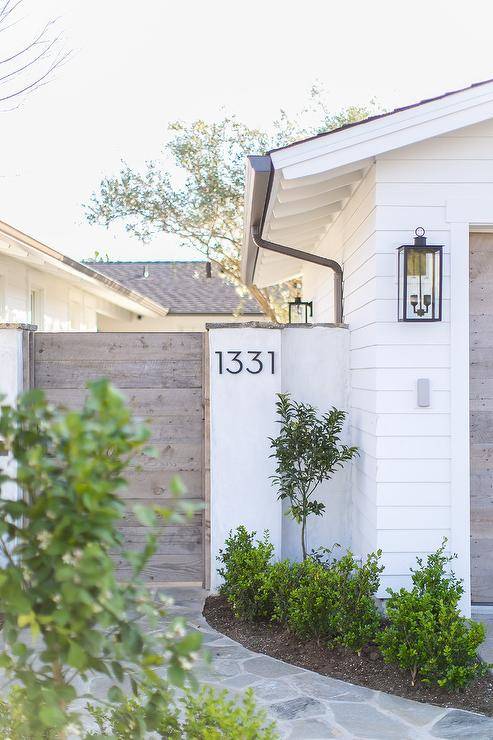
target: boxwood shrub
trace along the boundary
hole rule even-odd
[[[299,566],[301,571],[297,586],[291,592],[288,605],[288,625],[292,631],[300,636],[326,640],[330,643],[342,645],[359,652],[367,642],[374,639],[381,623],[381,619],[374,597],[379,584],[379,576],[383,568],[379,565],[380,551],[370,554],[362,564],[358,562],[349,550],[339,559],[334,558],[330,561],[323,563],[311,557]]]
[[[360,651],[363,645],[374,637],[380,625],[380,616],[373,597],[379,585],[379,575],[383,569],[379,564],[380,552],[370,554],[361,565],[349,551],[340,558],[320,558],[317,554],[310,556],[303,563],[293,563],[288,560],[272,563],[273,549],[266,531],[262,540],[256,539],[256,532],[249,533],[243,525],[234,532],[230,533],[218,558],[222,565],[218,571],[224,580],[219,591],[226,596],[236,615],[247,620],[270,619],[287,625],[292,632],[304,638],[322,639]]]
[[[486,673],[488,667],[478,659],[477,652],[479,645],[485,640],[485,629],[483,625],[461,617],[458,604],[463,593],[463,585],[453,572],[447,572],[447,566],[454,557],[445,555],[446,539],[441,547],[427,558],[426,565],[421,558],[417,560],[419,567],[412,572],[413,589],[388,590],[390,597],[387,603],[388,626],[378,637],[378,643],[386,662],[396,664],[410,672],[413,686],[418,678],[425,683],[433,683],[447,689],[456,689],[464,687],[477,677]]]
[[[256,539],[256,532],[249,533],[244,526],[239,526],[233,534],[231,530],[225,542],[225,547],[219,551],[218,560],[223,564],[218,570],[219,575],[224,579],[219,592],[226,596],[236,616],[250,621],[271,616],[271,608],[269,604],[269,597],[265,588],[266,577],[273,554],[274,549],[266,530],[262,540]]]

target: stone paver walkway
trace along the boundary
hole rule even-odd
[[[234,694],[252,686],[258,704],[266,709],[269,716],[276,721],[282,738],[301,740],[305,738],[354,738],[378,740],[389,738],[396,740],[434,738],[466,738],[470,740],[493,740],[493,719],[461,710],[442,708],[412,701],[326,677],[251,651],[211,628],[201,614],[206,592],[196,589],[174,588],[165,591],[176,600],[170,614],[186,616],[190,627],[203,633],[205,645],[212,657],[212,664],[200,664],[196,672],[201,681],[217,688],[225,688]]]

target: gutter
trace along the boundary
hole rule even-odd
[[[271,251],[302,261],[320,265],[332,270],[334,274],[334,321],[338,324],[343,322],[343,297],[342,293],[343,277],[343,271],[341,265],[334,260],[266,240],[261,237],[268,202],[274,169],[270,155],[266,156],[252,156],[247,158],[247,164],[245,202],[244,237],[241,271],[243,280],[248,284],[253,284],[257,259],[260,249]]]
[[[259,234],[257,229],[253,229],[251,236],[253,242],[258,249],[264,249],[285,255],[292,258],[306,262],[310,262],[331,269],[334,273],[334,323],[338,324],[342,324],[343,320],[343,310],[342,293],[343,273],[342,268],[336,261],[313,254],[302,251],[286,246],[277,244],[263,239]]]

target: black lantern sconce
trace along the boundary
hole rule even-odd
[[[442,276],[443,270],[442,245],[428,245],[424,229],[420,227],[415,230],[414,245],[402,245],[398,249],[398,321],[442,321]]]
[[[289,324],[295,323],[298,324],[309,323],[309,318],[313,317],[313,303],[302,301],[298,295],[294,301],[288,303],[289,311]]]

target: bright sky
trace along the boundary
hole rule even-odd
[[[91,256],[98,250],[114,259],[167,259],[192,257],[167,236],[145,247],[118,228],[109,230],[85,224],[82,207],[103,176],[117,171],[122,157],[135,167],[160,154],[169,122],[176,119],[218,118],[223,107],[253,125],[268,126],[281,107],[294,112],[304,106],[310,86],[318,79],[330,93],[328,103],[333,110],[352,104],[364,104],[373,96],[387,109],[493,77],[492,43],[493,5],[490,0],[412,0],[353,0],[349,2],[322,0],[152,0],[25,0],[26,23],[35,26],[56,16],[74,56],[56,75],[55,79],[28,98],[19,109],[0,114],[0,218],[76,259]],[[27,27],[19,23],[14,32],[24,39]]]

